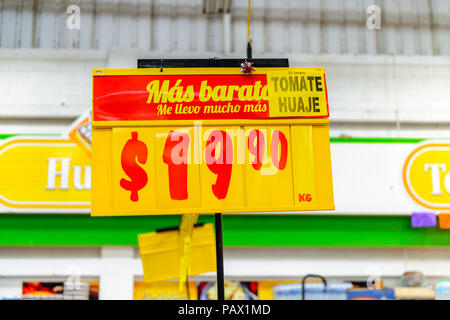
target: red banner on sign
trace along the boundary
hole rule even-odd
[[[153,75],[149,76],[102,76],[94,77],[93,101],[94,109],[94,121],[160,120],[240,119],[260,119],[269,118],[269,108],[267,79],[266,75],[160,75]]]

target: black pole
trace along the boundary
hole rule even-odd
[[[222,213],[215,213],[215,227],[216,249],[216,254],[217,276],[217,288],[218,300],[225,300],[224,287],[224,277],[223,254],[223,244],[222,221]]]

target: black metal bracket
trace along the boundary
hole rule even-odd
[[[324,284],[324,292],[328,291],[327,290],[327,280],[322,276],[321,275],[307,274],[302,279],[302,300],[305,300],[305,283],[307,278],[320,278]]]
[[[238,59],[209,58],[210,59],[137,59],[137,68],[159,68],[162,73],[164,68],[209,68],[213,67],[218,68],[224,67],[229,68],[241,68],[241,64],[246,58]],[[276,67],[289,67],[289,60],[286,58],[259,58],[257,59],[251,59],[255,68],[261,67],[265,68]]]

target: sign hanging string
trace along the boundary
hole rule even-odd
[[[248,43],[251,43],[250,34],[250,30],[251,14],[251,0],[248,0],[248,16],[247,33],[247,37]]]
[[[247,34],[247,57],[243,63],[241,63],[241,69],[240,71],[247,75],[256,70],[253,67],[253,62],[251,61],[252,57],[252,48],[251,43],[252,45],[252,39],[250,38],[250,34],[251,14],[251,0],[248,0],[248,13]]]

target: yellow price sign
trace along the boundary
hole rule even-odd
[[[328,110],[323,68],[281,68],[261,69],[248,77],[233,69],[202,69],[167,69],[162,72],[149,69],[115,70],[94,70],[92,215],[138,215],[196,213],[324,210],[334,210],[328,124]],[[293,100],[284,108],[284,98]],[[308,88],[303,88],[302,81],[308,81]]]

